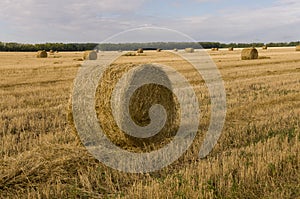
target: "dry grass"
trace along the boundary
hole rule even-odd
[[[66,118],[70,93],[80,62],[73,60],[81,58],[82,53],[60,53],[61,58],[35,59],[35,53],[0,53],[1,64],[0,95],[0,194],[0,198],[169,198],[300,198],[300,128],[299,124],[300,112],[300,85],[299,55],[294,48],[269,48],[268,51],[259,51],[260,55],[271,58],[263,59],[240,61],[241,50],[237,49],[231,52],[221,50],[217,53],[209,52],[219,68],[225,82],[228,110],[226,122],[220,140],[210,155],[204,160],[197,159],[197,154],[209,121],[209,96],[203,82],[184,61],[165,52],[157,53],[146,52],[147,56],[123,57],[114,64],[123,64],[129,61],[134,64],[154,61],[175,66],[194,86],[201,102],[202,119],[198,136],[193,145],[178,161],[161,171],[148,174],[127,174],[113,170],[95,160],[80,144]]]

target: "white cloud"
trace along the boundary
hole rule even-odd
[[[148,25],[160,26],[178,30],[188,34],[197,40],[231,42],[258,42],[281,41],[299,40],[300,30],[300,2],[297,0],[278,0],[272,5],[255,10],[248,11],[247,8],[233,9],[226,8],[216,15],[210,14],[198,16],[189,16],[181,18],[143,15],[143,4],[148,0],[84,0],[53,0],[49,1],[27,0],[2,0],[0,3],[0,26],[2,21],[10,31],[0,31],[0,38],[3,39],[21,42],[45,42],[49,41],[78,42],[101,41],[114,34],[132,28]],[[193,1],[203,2],[207,0],[194,0]]]

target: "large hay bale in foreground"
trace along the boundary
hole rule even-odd
[[[244,60],[251,60],[260,58],[258,56],[258,52],[256,48],[252,47],[253,48],[246,48],[242,50],[241,55],[241,59]]]
[[[159,133],[152,137],[148,138],[139,138],[128,135],[119,128],[116,121],[121,121],[122,124],[124,116],[124,110],[127,108],[126,105],[121,103],[121,106],[116,107],[117,113],[117,118],[114,117],[111,109],[111,102],[114,90],[120,78],[130,70],[133,69],[133,74],[128,78],[126,83],[121,85],[121,87],[116,92],[117,99],[124,99],[128,94],[128,90],[138,78],[146,78],[142,73],[150,68],[137,69],[137,65],[131,64],[113,64],[105,71],[99,83],[96,94],[96,102],[95,100],[97,116],[103,130],[109,139],[116,145],[122,148],[133,151],[150,151],[163,145],[172,140],[172,138],[176,133],[178,129],[179,107],[177,100],[172,91],[162,85],[152,84],[148,84],[138,88],[130,98],[129,111],[132,120],[139,126],[148,126],[151,122],[149,115],[149,111],[152,106],[156,104],[162,105],[165,109],[167,113],[167,120],[164,126]],[[171,83],[166,73],[162,69],[154,67],[150,69],[156,77],[162,79],[171,89]]]
[[[299,45],[297,46],[296,47],[296,51],[300,51],[300,45]]]
[[[83,57],[84,60],[97,60],[97,52],[93,51],[85,51]]]
[[[186,48],[185,51],[187,53],[194,53],[194,49],[192,48]]]
[[[143,53],[145,51],[141,48],[137,50],[137,53]]]
[[[48,56],[47,52],[44,50],[40,50],[42,51],[38,51],[37,54],[37,58],[47,58]]]

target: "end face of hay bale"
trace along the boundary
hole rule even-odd
[[[97,60],[97,52],[93,51],[85,51],[83,57],[84,60]]]
[[[47,52],[44,50],[40,51],[38,51],[37,54],[37,58],[47,58],[48,56]]]
[[[141,48],[137,50],[137,53],[143,53],[145,51]]]
[[[194,49],[192,48],[186,48],[185,51],[187,53],[194,53]]]
[[[299,45],[297,46],[296,47],[296,51],[300,51],[300,45]]]
[[[254,48],[246,48],[242,50],[241,55],[241,59],[244,60],[249,60],[258,59],[258,53],[257,49],[253,47]]]

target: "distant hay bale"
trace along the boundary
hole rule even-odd
[[[252,47],[253,48],[244,48],[241,53],[241,59],[244,60],[251,60],[260,58],[258,56],[258,52],[256,48]]]
[[[218,51],[220,49],[216,48],[213,48],[210,50],[214,51]]]
[[[296,51],[300,51],[300,45],[299,45],[297,46],[296,47]]]
[[[172,51],[177,52],[179,50],[176,48]]]
[[[97,60],[97,52],[93,51],[85,51],[83,57],[84,60]]]
[[[52,54],[55,52],[52,50],[50,50],[49,53]]]
[[[163,50],[159,48],[155,51],[160,52]]]
[[[116,117],[113,115],[111,107],[111,102],[114,91],[121,77],[125,75],[130,70],[134,70],[131,74],[116,92],[116,99],[123,99],[127,97],[130,88],[136,80],[142,77],[145,70],[151,70],[150,73],[161,79],[170,89],[172,84],[167,75],[161,68],[150,65],[142,68],[137,68],[138,65],[132,64],[111,64],[104,72],[98,85],[95,97],[95,104],[97,117],[104,132],[111,142],[120,147],[128,150],[137,152],[144,151],[150,151],[154,148],[159,148],[172,140],[173,136],[175,136],[179,126],[180,109],[177,99],[171,90],[164,86],[157,84],[146,84],[136,90],[130,98],[129,107],[129,113],[133,121],[139,126],[148,126],[151,122],[149,112],[150,109],[153,105],[158,104],[162,105],[166,111],[167,115],[167,119],[165,124],[161,130],[155,135],[149,138],[139,138],[131,136],[121,130],[115,121],[119,121],[122,123],[125,116],[124,110],[128,107],[124,104],[120,102],[120,106],[116,107],[117,113]],[[72,129],[76,132],[74,124],[71,105],[70,104],[67,116],[70,123],[74,128]]]
[[[47,52],[44,50],[40,50],[42,51],[38,51],[37,54],[37,58],[47,58],[48,56]]]
[[[229,47],[228,50],[229,51],[234,51],[234,48],[233,47]]]
[[[192,48],[185,48],[185,52],[188,53],[194,53],[194,49]]]
[[[267,45],[265,45],[261,48],[264,50],[267,50],[268,49]]]
[[[137,53],[143,53],[145,51],[141,48],[140,47],[137,51]]]

